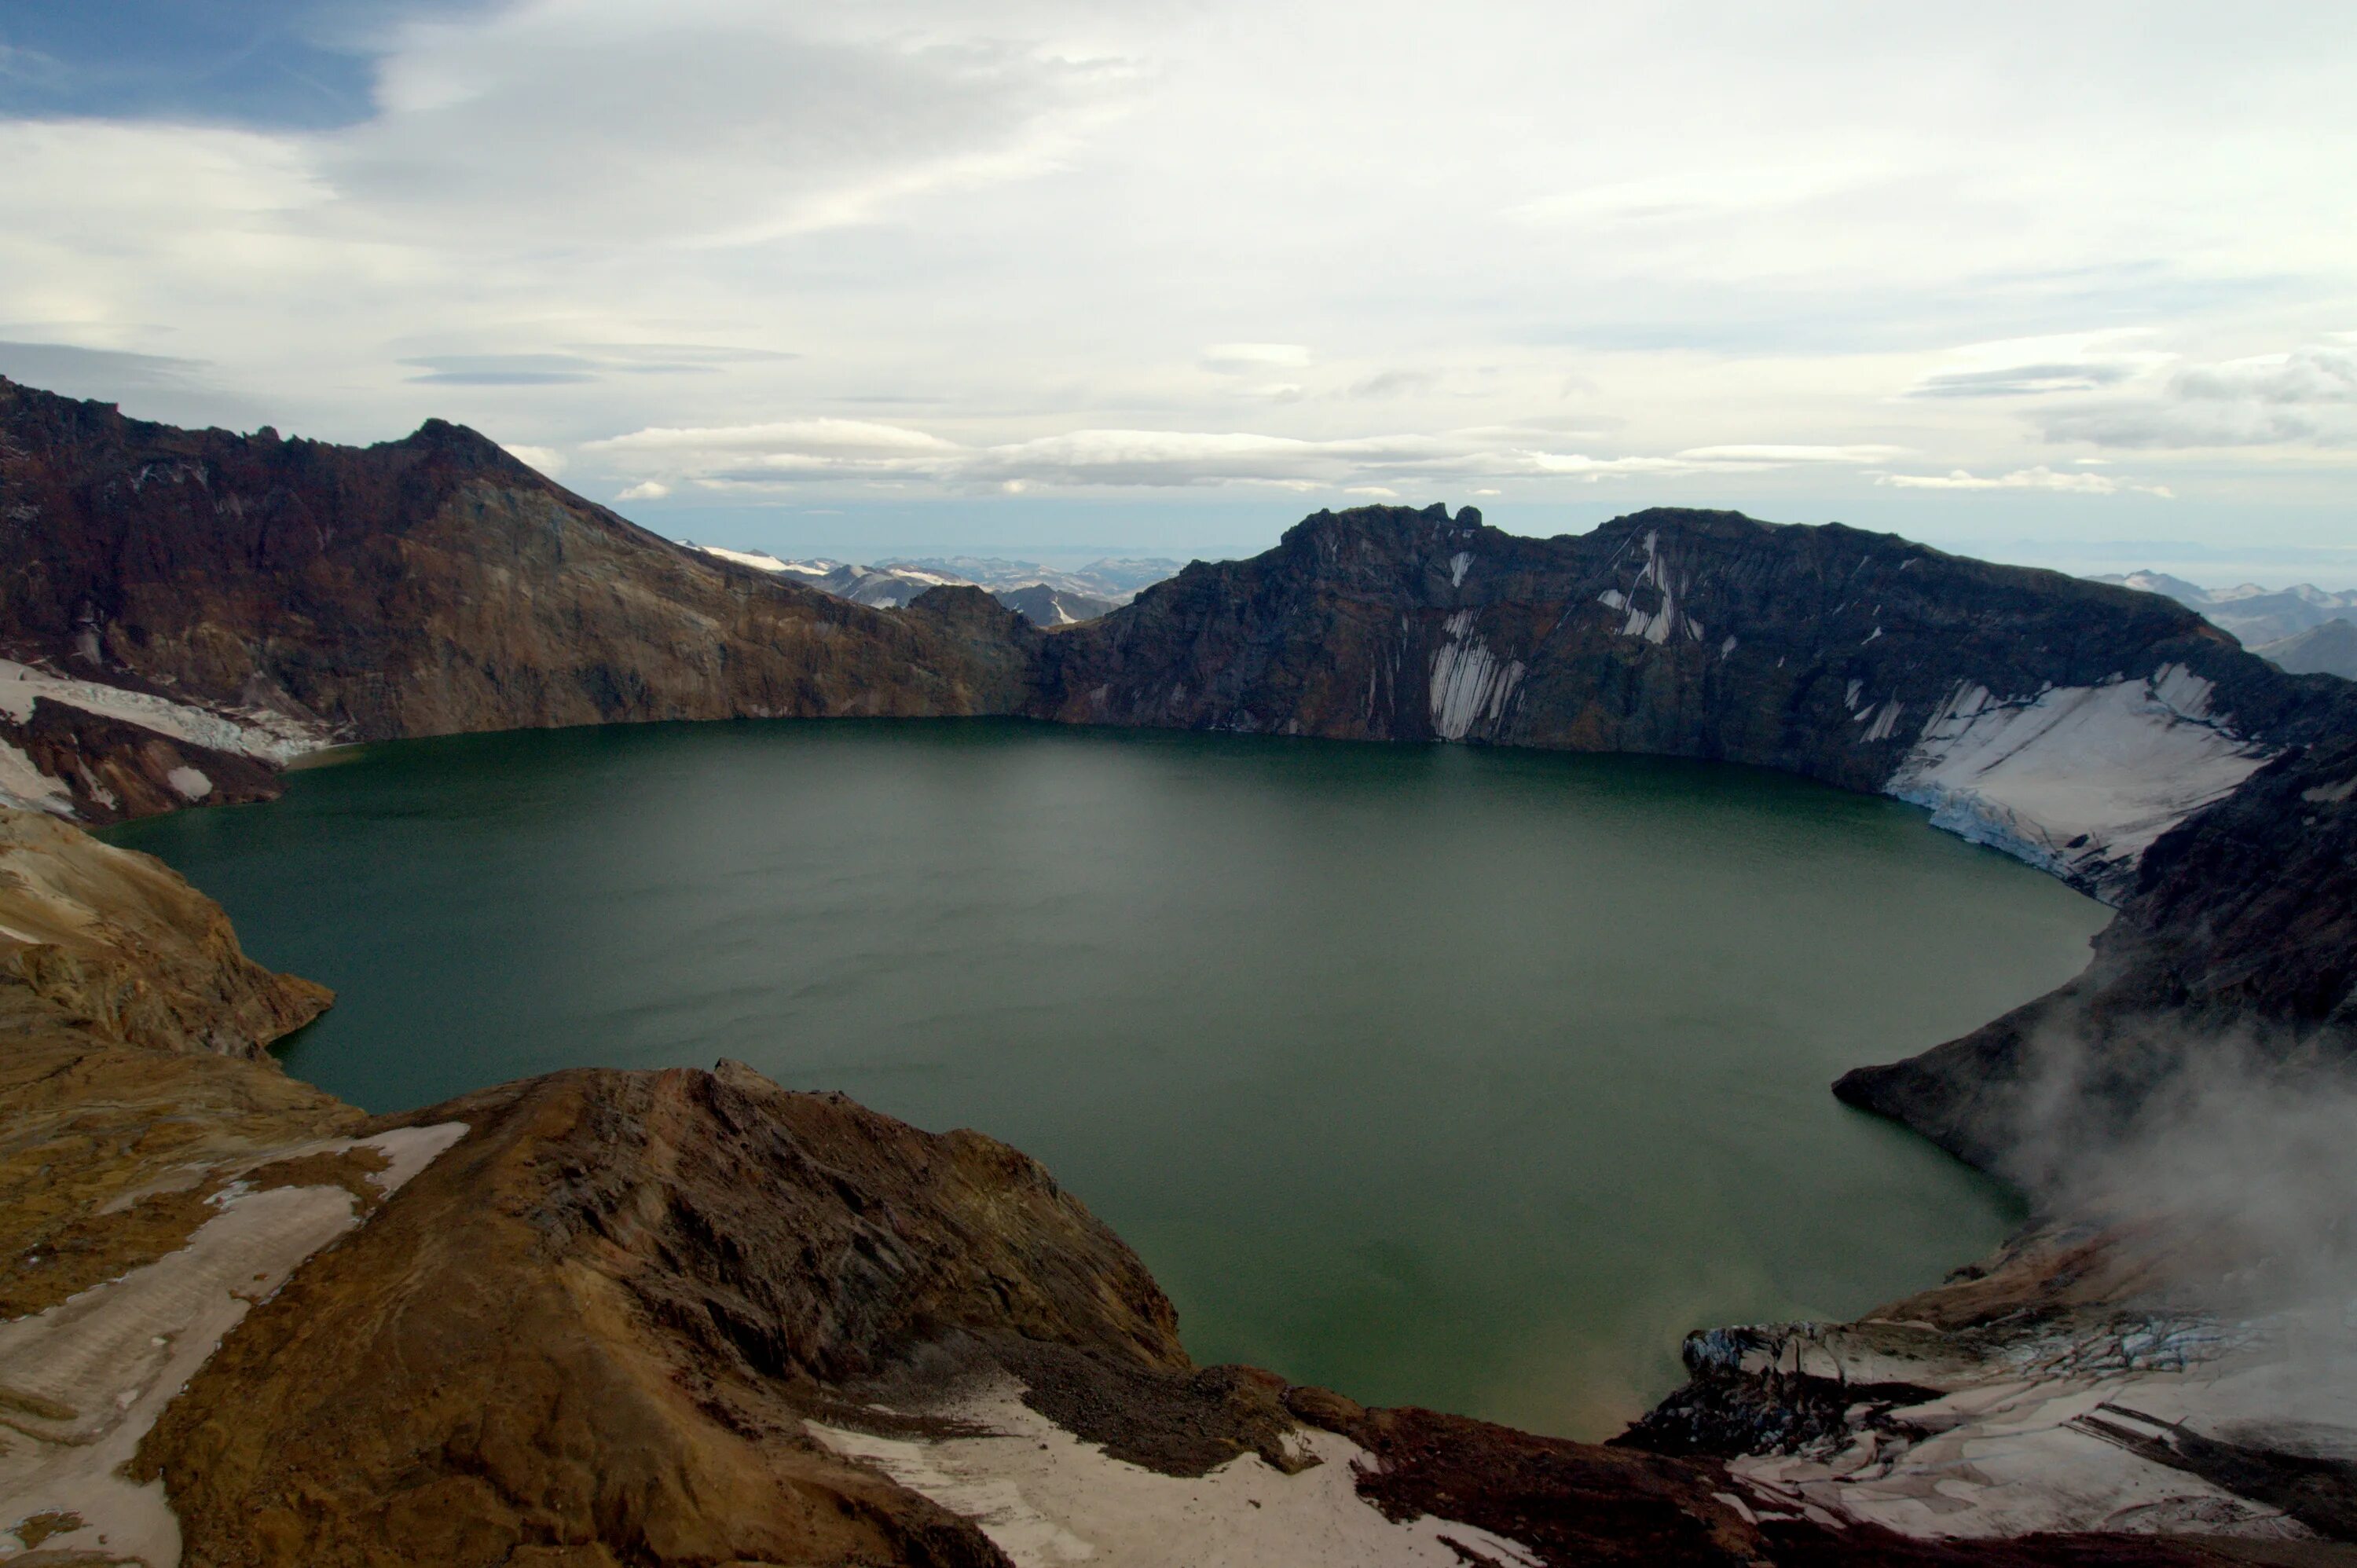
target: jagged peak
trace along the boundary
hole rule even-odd
[[[471,427],[435,416],[426,418],[415,431],[394,445],[426,448],[457,454],[468,454],[522,466],[494,441]]]
[[[1281,543],[1332,533],[1399,538],[1424,537],[1436,530],[1476,532],[1485,526],[1479,508],[1462,507],[1452,517],[1445,502],[1437,501],[1422,508],[1395,505],[1373,504],[1340,510],[1325,509],[1307,516],[1285,532]]]

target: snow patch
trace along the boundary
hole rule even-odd
[[[210,792],[213,787],[210,779],[200,770],[191,767],[182,766],[169,769],[166,776],[167,783],[185,799],[192,802],[201,800]]]
[[[45,1543],[64,1561],[136,1561],[154,1568],[174,1568],[181,1554],[179,1528],[160,1478],[136,1484],[124,1474],[146,1432],[254,1303],[268,1298],[307,1258],[360,1223],[350,1194],[337,1185],[257,1189],[237,1181],[213,1200],[217,1210],[179,1250],[32,1316],[0,1324],[0,1384],[71,1414],[12,1416],[11,1444],[0,1452],[0,1495],[13,1518],[51,1511],[80,1516],[82,1525]],[[372,1138],[328,1140],[279,1150],[274,1158],[371,1147],[387,1156],[387,1167],[369,1179],[391,1194],[467,1133],[467,1123],[448,1122],[392,1131]]]
[[[222,713],[99,682],[68,679],[0,658],[0,712],[20,724],[29,718],[35,700],[46,700],[130,723],[206,748],[248,756],[280,766],[328,743],[323,731],[261,708]]]
[[[1692,641],[1703,639],[1702,624],[1684,614],[1679,607],[1680,586],[1674,582],[1671,565],[1660,556],[1658,531],[1649,530],[1645,537],[1646,563],[1627,594],[1609,589],[1598,596],[1610,608],[1628,611],[1620,632],[1660,646],[1683,630]],[[1660,608],[1650,614],[1635,607],[1634,594],[1650,585],[1663,596]],[[1682,586],[1691,588],[1690,577]]]
[[[11,744],[0,742],[0,801],[25,808],[45,810],[62,816],[71,816],[73,808],[72,796],[63,784],[41,772],[26,753]]]
[[[1472,561],[1470,553],[1459,552],[1451,556],[1449,563],[1452,587],[1460,585]]]
[[[2244,739],[2209,717],[2212,683],[2172,663],[2147,679],[2043,690],[2034,697],[1996,698],[1985,685],[1962,681],[1926,721],[1916,745],[1884,785],[1884,792],[1931,810],[1933,824],[2064,876],[2089,882],[2100,897],[2115,897],[2145,848],[2187,816],[2229,793],[2263,765],[2275,749]]]
[[[824,575],[823,572],[798,563],[789,563],[766,553],[739,551],[711,545],[701,545],[694,547],[704,553],[763,571],[773,573],[787,573],[798,575]]]
[[[1434,655],[1429,688],[1429,705],[1433,730],[1441,740],[1463,740],[1477,722],[1494,727],[1525,671],[1522,661],[1499,660],[1481,639],[1469,635],[1476,612],[1467,609],[1451,616],[1443,627],[1449,639]]]
[[[805,1429],[836,1452],[869,1465],[977,1526],[1020,1568],[1055,1568],[1082,1560],[1113,1568],[1173,1568],[1211,1563],[1235,1568],[1459,1568],[1469,1560],[1534,1568],[1541,1559],[1518,1541],[1429,1514],[1395,1523],[1357,1494],[1358,1476],[1375,1463],[1365,1451],[1337,1434],[1302,1429],[1288,1434],[1287,1450],[1316,1462],[1289,1477],[1251,1453],[1197,1477],[1169,1477],[1112,1458],[1023,1404],[1020,1385],[1002,1380],[940,1412],[985,1434],[912,1442],[811,1422]]]

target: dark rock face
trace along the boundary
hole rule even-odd
[[[978,591],[887,616],[672,544],[552,484],[471,431],[432,421],[407,439],[363,449],[216,431],[188,432],[124,418],[113,409],[0,382],[0,650],[77,678],[139,687],[215,710],[274,712],[334,739],[371,739],[504,727],[738,715],[963,714],[1016,710],[1028,698],[1028,630]]]
[[[1472,508],[1320,512],[1295,527],[1273,552],[1243,563],[1197,564],[1101,623],[1049,645],[1046,701],[1060,718],[1354,738],[1463,739],[1570,749],[1632,751],[1753,762],[1858,789],[1879,789],[1957,682],[1967,677],[1997,692],[2098,683],[2121,672],[2178,661],[2220,688],[2219,708],[2255,736],[2301,727],[2309,703],[2191,612],[2160,599],[2049,573],[1989,565],[1842,526],[1781,527],[1724,512],[1652,510],[1616,520],[1586,535],[1534,541],[1488,529]],[[1899,704],[1899,718],[1878,733],[1858,716],[1866,703]]]

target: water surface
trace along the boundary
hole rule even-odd
[[[228,908],[254,956],[337,987],[339,1004],[285,1050],[291,1070],[373,1111],[395,1111],[555,1067],[703,1065],[734,1056],[794,1088],[834,1088],[926,1127],[979,1127],[1037,1155],[1139,1251],[1175,1301],[1198,1359],[1250,1361],[1378,1403],[1417,1402],[1571,1435],[1601,1436],[1675,1383],[1678,1337],[1695,1325],[1855,1314],[1929,1283],[1996,1242],[2018,1217],[2007,1195],[1907,1133],[1837,1105],[1825,1085],[1846,1068],[1914,1052],[1975,1026],[2075,973],[2105,911],[2040,874],[1932,830],[1916,810],[1751,769],[1648,759],[950,723],[726,723],[473,736],[370,747],[293,775],[279,803],[174,814],[109,835],[164,857]]]

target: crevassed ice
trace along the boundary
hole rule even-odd
[[[1885,792],[1932,810],[1934,824],[2056,873],[2088,876],[2100,896],[2115,896],[2144,849],[2187,816],[2229,793],[2265,763],[2275,748],[2246,740],[2210,718],[2212,683],[2173,662],[2146,679],[2120,679],[2092,686],[2050,688],[2032,697],[1999,698],[1976,682],[1960,682],[1923,725],[1918,742],[1884,785]]]
[[[327,737],[279,714],[251,710],[233,717],[163,697],[91,682],[67,679],[7,660],[0,660],[0,712],[21,723],[29,717],[35,700],[43,699],[124,721],[193,744],[282,764],[324,745]]]

